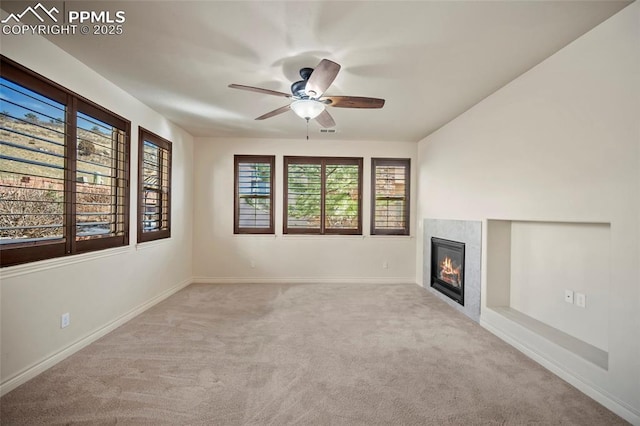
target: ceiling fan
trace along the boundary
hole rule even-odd
[[[329,128],[335,126],[335,121],[325,108],[327,106],[347,108],[380,108],[384,106],[385,100],[377,98],[349,96],[322,96],[335,79],[341,67],[340,65],[327,59],[322,59],[315,69],[311,68],[300,68],[300,75],[302,80],[295,82],[291,85],[291,94],[250,86],[235,84],[231,84],[227,87],[294,99],[291,104],[276,109],[256,118],[256,120],[263,120],[284,113],[291,109],[300,117],[306,120],[315,119],[322,127]]]

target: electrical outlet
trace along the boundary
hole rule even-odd
[[[576,306],[584,308],[586,307],[586,295],[582,293],[575,293],[575,302]]]
[[[388,269],[389,265],[387,261],[384,261],[382,265],[383,269]]]
[[[572,304],[573,304],[574,300],[574,292],[571,290],[565,290],[564,298],[565,302]]]
[[[70,315],[69,313],[65,313],[61,315],[61,321],[60,326],[61,328],[65,328],[70,325]]]
[[[250,266],[251,268],[255,268],[256,266],[256,264],[254,260],[251,260],[250,262]]]

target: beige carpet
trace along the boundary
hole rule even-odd
[[[0,399],[2,425],[72,424],[273,425],[552,425],[616,425],[624,421],[419,287],[414,285],[192,285]]]

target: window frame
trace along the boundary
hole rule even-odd
[[[0,268],[106,249],[129,245],[130,231],[129,227],[130,205],[130,144],[131,122],[126,119],[47,78],[0,54],[0,76],[39,95],[49,98],[65,106],[65,122],[64,165],[63,234],[61,238],[42,241],[16,242],[0,244]],[[76,178],[78,155],[78,141],[77,120],[79,112],[101,121],[124,132],[124,137],[122,141],[123,149],[120,153],[116,148],[116,176],[114,177],[116,193],[122,192],[122,204],[110,204],[116,207],[115,217],[122,216],[121,229],[122,234],[88,239],[77,239],[77,211],[74,207],[76,203],[77,185]]]
[[[410,190],[411,168],[411,158],[371,158],[371,212],[370,235],[391,235],[410,236]],[[405,173],[404,204],[405,203],[404,218],[405,228],[391,229],[382,229],[376,228],[376,203],[377,199],[376,168],[385,166],[400,166],[404,167]]]
[[[283,234],[337,235],[362,235],[362,223],[363,213],[362,209],[363,191],[363,157],[332,157],[310,156],[284,156],[283,161],[284,165],[283,172],[284,187],[283,192]],[[290,228],[288,225],[288,199],[289,187],[288,182],[289,178],[288,173],[288,168],[289,164],[307,164],[312,165],[316,164],[321,166],[321,172],[320,227],[318,228]],[[326,228],[326,207],[325,203],[326,199],[326,165],[356,165],[358,168],[358,211],[357,228],[353,229]]]
[[[275,159],[275,155],[234,155],[234,234],[275,234]],[[269,164],[270,168],[269,201],[270,199],[269,218],[269,226],[261,228],[247,227],[240,227],[240,220],[239,166],[242,163],[258,163]]]
[[[171,237],[172,184],[172,142],[140,126],[138,128],[138,179],[137,202],[137,242],[140,243],[169,238]],[[149,142],[156,146],[163,155],[168,155],[167,177],[167,206],[161,204],[159,214],[162,219],[166,210],[167,224],[167,228],[144,232],[144,195],[145,191],[144,182],[144,146],[145,142]],[[164,180],[164,173],[161,159],[159,172],[160,176],[160,183]],[[162,193],[162,184],[158,192]]]

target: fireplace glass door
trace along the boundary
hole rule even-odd
[[[463,243],[432,237],[431,240],[431,286],[462,305],[464,305],[464,274],[465,252],[465,244]]]

